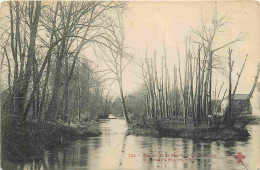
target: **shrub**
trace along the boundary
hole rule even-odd
[[[2,136],[1,140],[2,144],[2,158],[4,158],[13,161],[29,160],[33,157],[41,157],[43,154],[45,149],[53,149],[59,147],[65,143],[89,136],[97,136],[101,134],[99,133],[89,131],[87,127],[79,128],[70,126],[57,122],[32,121],[32,120],[27,121],[24,125],[20,123],[19,118],[15,116],[6,116],[2,121],[1,127],[2,131]]]

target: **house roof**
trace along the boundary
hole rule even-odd
[[[246,100],[248,96],[248,94],[235,94],[234,99],[235,100]]]
[[[260,82],[257,82],[257,89],[259,93],[260,91]]]
[[[246,100],[249,94],[235,94],[234,96],[234,100]],[[228,99],[228,96],[227,97]]]
[[[235,94],[234,99],[235,100],[246,100],[249,94]],[[216,99],[215,101],[214,99],[210,101],[215,102],[216,102]],[[226,96],[225,99],[228,99],[228,96]],[[217,102],[221,102],[221,100],[217,100],[218,101]]]

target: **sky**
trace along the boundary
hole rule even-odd
[[[126,34],[125,33],[126,44],[130,52],[134,57],[134,59],[127,68],[124,73],[123,85],[125,93],[128,94],[138,89],[142,82],[136,75],[139,69],[136,62],[140,62],[140,57],[144,59],[146,48],[148,56],[152,57],[155,50],[159,59],[164,53],[164,45],[166,50],[168,68],[171,76],[173,76],[173,69],[174,65],[178,66],[177,47],[179,48],[181,59],[181,70],[184,71],[184,38],[189,35],[194,36],[191,32],[191,28],[196,28],[200,25],[201,15],[209,23],[216,8],[219,17],[227,14],[226,19],[227,24],[225,25],[221,34],[218,34],[213,46],[218,47],[235,39],[239,33],[247,33],[245,40],[231,45],[219,51],[217,54],[222,56],[223,66],[227,67],[227,51],[229,48],[233,49],[234,68],[232,81],[235,83],[237,78],[236,74],[240,69],[243,63],[246,54],[248,54],[248,59],[236,93],[249,93],[252,85],[257,68],[257,63],[260,63],[260,16],[259,3],[251,1],[245,2],[172,2],[167,1],[155,2],[138,2],[127,2],[129,8],[125,13],[124,22]],[[217,90],[224,81],[224,87],[227,88],[228,77],[214,71],[213,84],[217,84]],[[117,83],[111,84],[107,81],[106,88],[114,97],[118,95],[119,91]]]
[[[235,39],[239,33],[248,33],[244,41],[233,44],[219,51],[217,54],[222,56],[223,60],[223,66],[227,66],[227,59],[228,55],[227,51],[229,48],[233,50],[233,55],[234,65],[232,82],[235,83],[237,78],[236,74],[240,69],[247,53],[248,59],[236,93],[249,93],[254,80],[254,77],[257,69],[257,65],[260,61],[260,17],[259,4],[256,2],[240,2],[128,2],[128,8],[124,21],[126,33],[126,43],[135,59],[129,66],[125,72],[123,81],[125,93],[128,94],[134,91],[140,87],[138,84],[142,82],[134,73],[139,71],[136,62],[138,62],[140,57],[144,58],[146,49],[148,49],[148,56],[152,56],[155,50],[159,59],[163,54],[163,50],[165,45],[167,57],[167,62],[170,74],[173,76],[173,68],[174,64],[178,67],[177,47],[179,48],[181,59],[181,70],[184,70],[184,37],[191,35],[191,28],[197,28],[200,24],[201,14],[207,22],[210,22],[215,9],[218,11],[218,17],[227,14],[226,19],[227,24],[223,28],[223,33],[218,35],[214,46],[218,47]],[[227,87],[228,77],[216,72],[213,77],[213,84],[217,84],[217,89],[224,82],[224,87]],[[118,94],[117,83],[108,87],[113,94]]]

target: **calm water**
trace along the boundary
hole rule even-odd
[[[53,152],[46,152],[43,160],[20,165],[10,165],[10,169],[24,169],[28,170],[49,169],[75,170],[88,169],[98,170],[101,169],[138,169],[142,170],[149,169],[189,169],[193,170],[198,169],[226,170],[227,169],[236,170],[245,169],[245,167],[237,163],[234,157],[237,152],[241,152],[245,157],[244,162],[248,167],[249,170],[255,170],[260,168],[260,125],[251,125],[247,127],[251,135],[251,138],[245,142],[224,142],[220,141],[216,142],[195,142],[192,140],[177,138],[162,138],[138,137],[131,135],[127,136],[125,135],[127,128],[124,120],[118,119],[113,119],[99,125],[103,134],[99,137],[91,137],[84,141],[79,141],[72,143],[69,147]],[[150,159],[143,156],[149,154],[154,156]],[[159,157],[161,161],[157,161]]]

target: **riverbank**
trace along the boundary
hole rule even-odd
[[[250,135],[247,130],[248,129],[242,128],[227,128],[229,129],[222,127],[223,128],[209,127],[204,127],[202,128],[164,128],[160,129],[159,133],[161,137],[173,137],[184,138],[188,138],[196,140],[210,141],[219,140],[225,141],[227,140],[231,140],[242,141],[247,139]]]
[[[36,158],[43,156],[44,150],[52,150],[69,144],[69,142],[90,137],[98,136],[102,133],[97,131],[98,127],[98,123],[94,122],[82,124],[79,126],[62,124],[61,122],[51,122],[37,121],[31,120],[27,121],[25,125],[20,124],[17,117],[9,116],[2,120],[1,128],[2,138],[1,136],[2,148],[1,157],[11,161],[25,161],[33,157]]]
[[[229,128],[227,129],[223,127],[221,128],[212,127],[194,128],[187,127],[179,128],[172,127],[166,128],[161,128],[157,130],[153,128],[144,128],[136,127],[129,130],[129,134],[132,134],[138,136],[162,137],[163,137],[184,138],[198,140],[209,141],[220,140],[224,141],[229,140],[233,140],[242,141],[247,139],[250,135],[247,130],[246,128]]]
[[[128,134],[132,134],[138,136],[162,137],[184,138],[197,140],[210,141],[222,140],[223,141],[230,140],[243,141],[249,138],[250,135],[246,127],[247,124],[255,124],[259,123],[259,119],[252,117],[242,117],[238,119],[237,124],[233,127],[228,128],[221,125],[219,127],[215,126],[210,127],[205,124],[199,127],[194,127],[192,123],[183,124],[183,121],[161,120],[157,124],[153,123],[146,123],[146,126],[132,126],[128,133]]]

